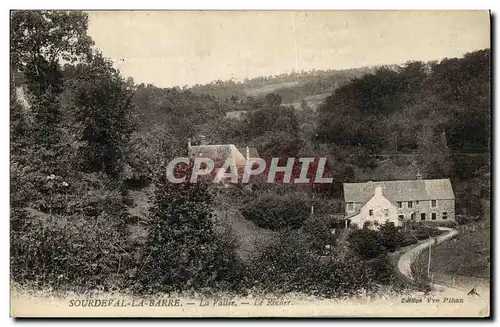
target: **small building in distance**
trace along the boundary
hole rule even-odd
[[[215,165],[213,173],[217,174],[219,169],[223,166],[225,162],[229,159],[232,165],[236,166],[239,172],[242,172],[247,162],[250,158],[258,158],[259,156],[256,148],[246,146],[248,147],[241,151],[233,144],[208,144],[204,136],[200,136],[200,145],[191,145],[191,139],[188,139],[188,156],[191,160],[197,157],[204,158],[209,158],[213,160]]]
[[[455,198],[450,179],[423,179],[419,173],[416,180],[383,181],[359,183],[343,183],[344,199],[344,209],[346,224],[355,224],[362,227],[366,221],[381,225],[387,221],[393,222],[396,226],[401,225],[406,220],[421,222],[430,221],[440,222],[455,221]]]

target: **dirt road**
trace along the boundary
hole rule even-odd
[[[398,262],[398,270],[405,276],[409,279],[413,279],[411,271],[411,264],[423,250],[427,249],[429,245],[429,241],[418,245],[410,249],[401,256]],[[438,227],[438,229],[446,232],[432,239],[432,245],[439,244],[453,237],[458,234],[458,231],[454,229],[445,227]]]

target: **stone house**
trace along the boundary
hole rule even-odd
[[[367,221],[382,224],[388,220],[397,226],[408,220],[420,222],[431,221],[442,222],[455,220],[455,198],[450,179],[422,179],[420,173],[415,180],[384,181],[360,183],[343,183],[344,197],[344,216],[346,220],[346,225],[357,224],[360,228]]]

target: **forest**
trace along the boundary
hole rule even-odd
[[[482,215],[481,200],[490,198],[490,140],[491,130],[490,49],[485,49],[433,62],[410,61],[404,64],[356,69],[304,72],[236,81],[218,81],[204,85],[161,88],[123,76],[87,35],[88,17],[84,12],[40,11],[12,11],[11,16],[10,44],[11,78],[10,109],[10,192],[11,280],[25,286],[82,292],[94,289],[138,293],[199,291],[204,292],[296,292],[333,297],[388,288],[399,290],[407,287],[394,272],[388,254],[411,242],[388,224],[377,234],[359,229],[348,235],[341,229],[342,182],[415,178],[418,171],[426,178],[451,178],[457,200],[457,211],[470,218]],[[250,188],[219,188],[204,184],[170,184],[164,177],[165,165],[173,157],[186,156],[188,137],[197,143],[201,134],[212,144],[231,144],[255,147],[261,157],[326,157],[328,172],[335,182],[326,188],[257,183]],[[324,93],[329,93],[316,109],[305,104],[298,109],[288,104]],[[248,110],[240,120],[226,116],[240,103]],[[251,224],[252,240],[239,237],[238,226]],[[426,227],[413,226],[424,239],[434,232]]]

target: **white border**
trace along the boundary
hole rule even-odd
[[[87,9],[91,8],[95,10],[118,9],[171,9],[175,10],[188,9],[213,9],[217,10],[228,9],[232,10],[251,9],[278,10],[297,9],[342,9],[435,9],[492,9],[493,14],[497,15],[500,11],[500,1],[496,0],[454,1],[437,1],[433,0],[413,1],[363,1],[357,0],[341,1],[334,3],[318,0],[273,2],[268,0],[238,1],[201,1],[185,0],[176,2],[168,1],[157,2],[148,0],[136,1],[123,1],[106,3],[101,0],[73,1],[56,1],[52,0],[41,3],[36,1],[14,1],[10,0],[1,2],[2,9],[0,16],[2,29],[1,38],[1,44],[5,47],[1,54],[2,58],[1,75],[2,87],[0,88],[5,109],[1,111],[1,121],[3,125],[0,131],[2,137],[0,141],[2,160],[0,187],[1,191],[2,229],[2,244],[0,248],[3,267],[1,271],[1,316],[4,321],[9,314],[9,288],[8,284],[9,276],[8,266],[9,258],[9,234],[8,230],[9,218],[9,112],[8,76],[9,66],[8,44],[9,36],[9,9]],[[435,322],[425,321],[401,321],[391,321],[397,324],[404,323],[436,324],[447,323],[444,321]],[[496,275],[491,277],[495,280],[498,275],[499,253],[495,251]],[[86,324],[89,322],[66,321],[67,325]],[[495,136],[494,144],[494,154],[498,153],[499,147]],[[253,321],[260,325],[266,325],[276,321]],[[322,321],[328,324],[345,324],[341,321]],[[495,236],[499,235],[499,225],[498,220],[495,224]],[[493,32],[494,44],[498,44],[498,33]],[[494,104],[498,104],[498,93],[494,92]],[[500,119],[496,114],[495,119],[496,126],[500,125]],[[166,321],[166,323],[176,325],[182,322],[176,321]],[[13,319],[1,322],[10,325],[14,323]],[[495,164],[492,168],[496,171],[498,160],[495,154]],[[494,76],[498,77],[498,66],[495,65]],[[495,191],[494,203],[498,203],[498,195]],[[222,321],[212,321],[208,323],[219,325]],[[498,63],[498,56],[495,51],[494,56],[495,63]],[[52,321],[40,322],[46,325],[52,325]],[[106,321],[93,322],[98,325],[103,325]],[[201,322],[191,321],[182,323],[196,324]],[[134,325],[139,325],[143,322],[128,322]],[[498,183],[498,176],[495,176],[494,185]],[[493,309],[498,315],[498,305]],[[238,321],[226,321],[225,323],[238,323]],[[282,325],[291,321],[281,321]],[[122,320],[114,323],[123,324]],[[497,220],[497,214],[492,219]],[[304,321],[295,321],[305,323],[311,323]],[[355,323],[363,324],[369,321]],[[384,320],[377,323],[385,323]]]

